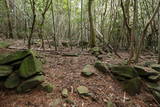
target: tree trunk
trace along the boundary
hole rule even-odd
[[[13,38],[13,32],[11,20],[10,12],[10,8],[8,0],[5,0],[6,10],[7,8],[7,13],[8,25],[8,29],[9,35],[8,36],[9,38]]]
[[[32,1],[30,0],[30,4],[32,9],[33,18],[31,30],[28,40],[28,49],[31,49],[31,42],[34,30],[35,26],[36,18],[35,5],[35,1],[33,0]]]
[[[89,0],[88,3],[88,13],[90,26],[90,47],[92,48],[96,46],[96,37],[94,29],[93,21],[92,14],[92,6],[93,0]]]

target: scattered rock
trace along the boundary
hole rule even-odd
[[[77,89],[78,93],[81,95],[88,95],[89,91],[87,87],[83,86],[79,86]]]
[[[15,73],[12,73],[7,79],[4,84],[6,88],[15,88],[19,85],[21,80],[20,80],[19,76]]]
[[[93,67],[92,65],[86,65],[81,73],[83,76],[89,77],[93,75],[95,73],[92,72],[94,68]]]
[[[136,78],[125,81],[123,83],[124,90],[131,95],[135,95],[140,92],[141,86],[141,79],[138,77],[136,77]]]
[[[41,88],[44,89],[42,90],[48,93],[50,93],[54,90],[55,86],[49,83],[44,82],[44,83],[41,84]]]
[[[106,64],[100,61],[98,61],[95,63],[95,67],[100,71],[104,73],[107,73],[108,72],[108,68]]]
[[[6,65],[2,65],[1,67],[0,65],[0,77],[8,76],[8,75],[12,73],[12,71],[13,71],[11,66]]]
[[[19,70],[19,75],[24,78],[27,78],[36,74],[37,73],[42,72],[42,65],[40,61],[36,59],[32,54],[31,56],[29,56],[23,60]]]
[[[44,77],[41,75],[37,75],[39,76],[36,76],[30,79],[26,80],[20,84],[17,88],[17,92],[22,93],[30,91],[34,88],[41,84],[44,80]]]
[[[62,96],[65,98],[69,97],[68,96],[68,90],[66,88],[62,90]]]

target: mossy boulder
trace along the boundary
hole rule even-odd
[[[95,74],[93,72],[94,66],[90,65],[86,65],[83,69],[84,70],[80,73],[84,76],[89,77]]]
[[[26,80],[20,84],[17,88],[17,92],[22,93],[24,93],[30,91],[34,88],[41,84],[44,80],[44,76],[42,75],[38,75],[36,76],[31,78],[27,80]]]
[[[12,72],[13,71],[11,66],[3,65],[1,65],[0,68],[0,77],[2,77],[10,75]]]
[[[78,93],[81,95],[88,95],[89,91],[87,87],[83,86],[79,86],[77,89]]]
[[[32,55],[29,56],[23,60],[21,65],[20,66],[19,71],[19,75],[24,78],[27,78],[36,74],[40,72],[42,72],[42,66],[41,62]]]
[[[19,77],[16,73],[12,73],[7,79],[4,84],[6,88],[13,88],[17,87],[20,83],[21,81]]]
[[[137,77],[138,77],[138,75],[134,68],[130,66],[124,65],[118,65],[110,67],[112,73],[116,76],[118,76],[123,77],[127,79],[131,79]]]
[[[160,74],[158,72],[153,69],[146,67],[138,66],[134,66],[134,68],[137,72],[139,76],[147,76]]]
[[[0,59],[0,65],[7,65],[17,61],[22,60],[26,57],[32,54],[31,51],[27,50],[23,50],[25,51],[17,51],[13,53],[9,54],[9,55]]]
[[[151,68],[159,72],[160,72],[160,65],[158,64],[154,64],[150,66],[152,67]]]
[[[95,63],[95,67],[100,71],[104,73],[107,73],[108,72],[108,68],[106,64],[100,61],[98,61]]]
[[[141,85],[141,79],[138,77],[131,79],[123,82],[123,87],[125,91],[131,95],[135,95],[139,93],[140,93]]]

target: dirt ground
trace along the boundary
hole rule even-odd
[[[18,94],[14,91],[8,90],[0,90],[0,107],[107,107],[105,102],[111,101],[117,105],[119,107],[158,107],[158,106],[152,96],[142,89],[141,94],[134,96],[130,96],[126,93],[123,90],[120,85],[116,80],[112,79],[110,75],[106,75],[100,72],[95,69],[93,71],[96,75],[87,78],[82,76],[81,77],[81,72],[84,66],[88,64],[94,64],[97,59],[97,58],[89,54],[85,49],[82,53],[80,49],[73,49],[72,51],[69,49],[64,49],[64,48],[60,50],[59,51],[57,55],[55,51],[52,51],[40,52],[46,61],[44,65],[45,79],[52,84],[56,86],[56,87],[52,93],[47,93],[37,88],[32,91],[28,93],[22,94]],[[111,63],[113,64],[118,63],[122,63],[128,56],[128,54],[123,52],[119,52],[119,53],[122,58],[122,59],[119,58],[113,55],[107,54],[109,55],[102,55],[102,61],[106,63]],[[93,95],[92,97],[82,97],[78,95],[76,88],[81,85],[86,86]],[[73,104],[69,104],[64,101],[67,99],[62,98],[61,93],[61,92],[63,88],[67,88],[69,91],[69,99],[75,103]],[[77,57],[70,57],[62,56],[61,53],[65,53],[67,52],[76,53],[80,53],[82,54]],[[152,57],[152,60],[155,60],[155,57],[146,54],[146,55],[141,57],[140,62],[147,61],[149,61]],[[0,49],[0,53],[4,53],[12,51],[14,51],[17,49]]]

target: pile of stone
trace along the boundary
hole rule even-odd
[[[147,90],[148,92],[152,93],[155,98],[160,102],[160,65],[156,64],[148,66],[149,67],[139,66],[119,65],[106,65],[106,64],[99,61],[95,63],[95,66],[98,70],[103,72],[104,73],[110,73],[114,76],[112,77],[116,79],[122,84],[123,89],[131,95],[135,95],[140,93],[142,88]]]
[[[24,51],[19,51],[12,53],[8,55],[0,58],[0,86],[1,88],[14,89],[18,92],[21,93],[30,91],[34,88],[40,85],[44,80],[44,78],[41,61],[40,60],[36,58],[35,52],[28,50],[22,50]]]

